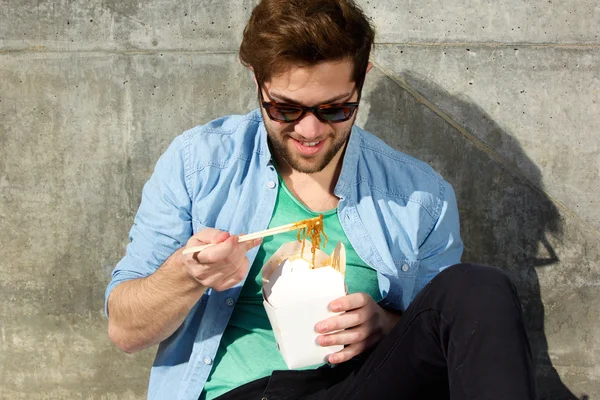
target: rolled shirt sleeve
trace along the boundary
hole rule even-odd
[[[440,210],[438,218],[434,222],[432,229],[419,248],[420,262],[420,266],[413,298],[419,293],[422,288],[442,270],[453,265],[460,263],[463,250],[463,243],[460,236],[460,227],[459,216],[455,193],[451,185],[443,180],[443,195],[440,202]]]
[[[147,277],[156,271],[170,255],[185,244],[192,234],[191,211],[191,202],[186,183],[186,168],[183,148],[184,136],[179,136],[174,140],[166,151],[159,159],[151,177],[144,186],[142,193],[142,199],[129,234],[129,243],[126,250],[126,254],[116,266],[112,273],[112,278],[105,291],[105,312],[108,317],[108,298],[113,289],[119,284],[129,280]]]

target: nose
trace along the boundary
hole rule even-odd
[[[319,138],[323,138],[326,134],[329,128],[327,123],[321,122],[312,112],[307,112],[295,125],[294,129],[297,134],[301,135],[304,139],[310,140]]]

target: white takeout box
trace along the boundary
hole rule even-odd
[[[343,349],[342,345],[323,347],[317,343],[318,334],[315,329],[316,323],[338,314],[329,310],[328,306],[330,302],[345,295],[347,290],[344,281],[346,262],[345,247],[339,242],[330,258],[323,250],[316,249],[315,262],[316,268],[310,269],[299,265],[295,261],[301,257],[302,242],[295,241],[283,244],[269,259],[263,268],[263,302],[280,351],[289,369],[299,368],[327,362],[327,356]],[[304,260],[312,262],[311,243],[307,240],[303,255]],[[333,269],[333,262],[339,270]]]

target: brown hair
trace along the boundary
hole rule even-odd
[[[269,81],[273,76],[283,72],[291,63],[303,66],[314,65],[324,61],[340,60],[347,57],[354,61],[353,79],[361,86],[369,60],[369,56],[374,40],[375,33],[373,28],[360,8],[351,0],[262,0],[254,9],[244,32],[239,54],[240,59],[245,66],[252,68],[259,82]]]

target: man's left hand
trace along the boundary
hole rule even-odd
[[[315,327],[316,331],[322,334],[318,338],[318,343],[322,346],[342,345],[346,346],[343,350],[330,355],[328,361],[333,364],[337,364],[347,361],[375,345],[385,337],[399,320],[399,315],[383,309],[376,303],[370,295],[361,292],[344,296],[332,301],[329,305],[330,311],[343,313],[319,322]]]

